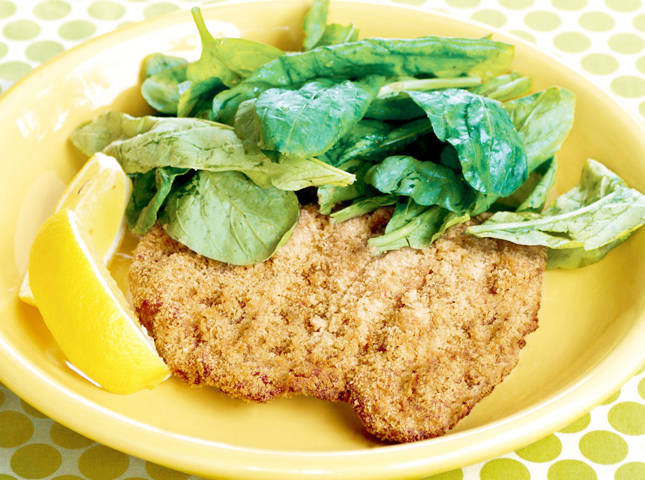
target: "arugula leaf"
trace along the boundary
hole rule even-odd
[[[173,56],[160,53],[154,53],[147,56],[143,59],[139,77],[144,80],[164,70],[187,64],[187,60],[181,57]]]
[[[71,135],[71,140],[80,150],[88,155],[101,151],[116,158],[127,173],[143,173],[153,168],[167,166],[215,171],[236,170],[249,170],[261,167],[264,161],[263,156],[246,154],[243,145],[231,127],[206,120],[189,118],[133,117],[119,112],[109,112],[101,115],[93,121],[77,128]]]
[[[292,88],[317,78],[339,78],[350,79],[374,74],[393,77],[418,76],[453,77],[462,75],[478,77],[484,79],[503,72],[508,68],[513,56],[513,46],[487,39],[473,39],[430,37],[413,39],[367,39],[335,45],[318,47],[309,51],[283,56],[266,64],[235,87],[219,93],[213,100],[212,118],[227,123],[232,120],[239,104],[248,99],[257,97],[261,92],[273,87]]]
[[[553,156],[560,148],[572,127],[575,107],[575,95],[564,88],[552,87],[531,95],[506,102],[503,106],[508,113],[517,131],[526,151],[529,172],[533,171],[539,165]]]
[[[303,50],[310,50],[316,46],[323,36],[326,26],[329,4],[329,0],[314,0],[311,7],[304,18],[303,25],[304,38],[303,43]]]
[[[365,181],[373,186],[382,193],[412,197],[417,204],[425,206],[438,205],[451,211],[460,212],[464,210],[467,202],[470,198],[468,185],[457,177],[451,169],[429,161],[420,161],[410,156],[401,155],[387,157],[384,161],[370,168],[365,176]]]
[[[366,197],[368,198],[357,199],[350,205],[331,214],[330,217],[334,222],[343,222],[350,219],[373,211],[378,208],[395,204],[397,200],[396,195],[381,195],[383,196]]]
[[[622,179],[601,164],[593,160],[589,160],[583,169],[580,182],[576,187],[559,197],[552,206],[541,213],[525,212],[498,212],[481,225],[471,226],[467,232],[477,236],[498,238],[525,245],[542,245],[550,248],[549,255],[553,249],[564,249],[555,255],[550,267],[569,268],[598,261],[609,250],[608,245],[615,245],[623,241],[637,229],[645,223],[645,196],[634,189],[628,188]]]
[[[457,88],[430,92],[408,91],[407,93],[426,113],[439,140],[449,142],[457,152],[465,180],[476,190],[485,194],[508,195],[517,189],[527,178],[527,161],[522,142],[507,113],[496,101]]]
[[[270,89],[262,93],[254,104],[261,132],[259,147],[263,149],[279,151],[294,156],[308,157],[321,154],[328,150],[361,119],[383,81],[382,77],[372,76],[356,82],[331,80],[324,78],[307,83],[299,90],[277,89]]]
[[[315,45],[316,47],[323,46],[327,46],[357,41],[359,32],[354,24],[345,25],[335,24],[330,24],[325,27],[324,33]]]
[[[531,78],[523,76],[515,72],[504,74],[492,78],[480,85],[469,89],[473,93],[488,97],[500,101],[504,101],[521,95],[530,89],[532,82]]]
[[[158,214],[171,190],[175,179],[180,176],[184,175],[191,170],[185,169],[178,169],[171,167],[164,167],[151,170],[145,173],[133,175],[133,188],[131,197],[125,211],[128,226],[132,232],[137,235],[142,235],[152,228],[156,222]]]
[[[236,265],[248,265],[264,261],[271,256],[278,247],[288,239],[297,223],[299,215],[299,204],[295,194],[271,187],[263,189],[238,172],[218,172],[198,171],[190,181],[170,194],[160,219],[162,225],[170,237],[182,243],[192,250],[212,259]]]

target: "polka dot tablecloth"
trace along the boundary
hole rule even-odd
[[[629,108],[645,117],[645,0],[397,0],[399,2],[438,10],[507,30],[563,57],[567,64],[577,66],[605,91],[611,92]],[[435,480],[516,480],[542,479],[553,480],[645,480],[645,375],[641,372],[602,404],[564,429],[520,450],[481,463],[431,477]],[[41,414],[0,385],[0,480],[16,478],[70,480],[85,478],[95,480],[129,479],[182,480],[189,476],[126,455],[96,443],[67,429]],[[54,0],[0,0],[0,92],[41,63],[68,48],[92,37],[112,30],[117,26],[177,9],[190,7],[196,1]]]

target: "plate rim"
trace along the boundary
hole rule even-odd
[[[482,426],[418,442],[356,450],[321,452],[284,451],[235,446],[170,432],[127,417],[106,408],[57,383],[22,357],[0,331],[0,380],[14,392],[52,419],[98,442],[127,453],[166,466],[198,475],[256,479],[274,479],[327,478],[331,475],[344,479],[406,477],[440,472],[484,460],[521,447],[557,430],[591,409],[620,387],[643,367],[645,356],[636,333],[645,334],[645,321],[632,326],[629,337],[624,339],[595,366],[587,375],[533,407],[524,409],[508,417]],[[600,93],[603,101],[620,110],[632,132],[645,138],[645,124],[616,97],[590,81],[582,71],[565,63],[552,49],[536,46],[516,35],[476,21],[460,19],[432,9],[364,0],[342,0],[332,2],[340,9],[343,4],[366,5],[417,11],[428,17],[443,18],[468,26],[473,25],[528,48],[533,54],[553,61],[587,88]],[[52,66],[66,61],[102,42],[115,42],[182,21],[188,14],[188,10],[180,10],[123,26],[75,46],[40,65],[0,95],[0,112]],[[222,7],[263,3],[289,3],[293,9],[303,5],[299,0],[229,0],[201,6],[206,13]],[[113,426],[108,429],[89,425],[78,418],[100,415]],[[468,436],[474,438],[466,448],[452,449],[451,445]],[[618,372],[608,366],[617,364],[628,366]],[[32,386],[35,380],[43,390],[34,393]],[[512,432],[504,431],[506,424],[517,424]],[[499,430],[500,435],[488,438],[490,430]],[[484,446],[477,446],[479,436],[488,443]],[[427,455],[427,450],[438,450],[440,455]],[[141,435],[152,441],[142,443]],[[188,447],[194,454],[185,456]],[[159,436],[163,441],[153,441]]]

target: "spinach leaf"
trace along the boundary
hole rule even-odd
[[[314,0],[311,7],[305,16],[303,23],[304,40],[303,41],[303,50],[310,50],[316,46],[323,36],[326,26],[329,4],[329,0]]]
[[[184,58],[158,53],[154,53],[147,56],[143,59],[140,74],[141,79],[144,80],[164,70],[187,64],[188,62]]]
[[[432,207],[417,205],[411,197],[399,197],[392,216],[388,222],[385,229],[385,233],[389,233],[402,227],[416,217],[430,208]]]
[[[143,97],[150,106],[159,112],[171,115],[177,115],[177,104],[181,95],[180,88],[180,84],[187,81],[187,64],[180,64],[171,68],[162,70],[146,78],[141,87],[141,93]]]
[[[269,89],[260,95],[255,104],[255,108],[261,132],[259,147],[263,149],[279,151],[294,156],[308,157],[318,155],[327,151],[361,119],[383,81],[382,77],[372,76],[356,82],[331,80],[324,78],[307,83],[299,90],[277,89]]]
[[[531,78],[523,76],[515,72],[507,73],[492,78],[480,85],[469,89],[473,93],[488,97],[500,101],[504,101],[521,95],[530,89],[532,82]]]
[[[115,112],[109,112],[101,115],[95,120],[76,129],[71,136],[72,142],[83,152],[89,155],[101,151],[116,158],[127,173],[143,173],[153,168],[167,166],[215,171],[236,170],[249,170],[261,167],[264,161],[263,155],[246,155],[243,145],[231,127],[206,120],[189,118],[132,117],[126,114]]]
[[[235,112],[242,101],[257,97],[263,91],[273,87],[291,88],[320,77],[350,79],[374,74],[393,77],[414,76],[456,77],[461,75],[474,76],[485,79],[505,71],[513,58],[513,46],[487,39],[472,39],[428,37],[414,39],[367,39],[335,45],[318,47],[308,51],[280,57],[266,64],[238,85],[217,95],[213,100],[212,118],[227,123],[233,119]]]
[[[343,164],[353,159],[359,159],[374,163],[380,161],[389,154],[398,152],[415,141],[421,136],[432,131],[431,126],[426,119],[420,119],[400,125],[395,125],[366,120],[362,121],[341,140],[342,151],[337,151],[334,145],[332,154],[336,156],[336,164]]]
[[[342,202],[365,196],[370,197],[379,194],[374,188],[364,182],[365,175],[371,164],[364,164],[360,162],[350,161],[340,166],[342,169],[355,175],[355,181],[350,185],[342,187],[338,186],[324,185],[319,187],[317,193],[320,213],[325,214],[329,214],[335,205]]]
[[[396,195],[381,195],[383,196],[366,197],[368,198],[357,199],[350,205],[342,209],[335,212],[330,215],[331,219],[336,222],[342,222],[350,219],[373,211],[381,207],[392,205],[396,203],[397,199]]]
[[[575,107],[575,95],[568,90],[556,87],[552,87],[543,91],[504,103],[504,108],[508,113],[517,131],[526,151],[529,172],[533,171],[539,165],[553,156],[560,148],[572,127]]]
[[[325,27],[324,33],[315,46],[317,47],[322,46],[327,46],[357,41],[359,32],[358,31],[354,24],[345,25],[335,24],[330,24]]]
[[[297,223],[299,215],[299,204],[295,194],[271,187],[263,189],[238,172],[218,172],[198,171],[190,181],[170,194],[160,219],[162,225],[170,237],[182,243],[192,250],[212,259],[236,265],[248,265],[264,261],[272,255],[277,248],[288,239]]]
[[[188,79],[194,82],[208,81],[217,78],[225,85],[230,87],[238,83],[241,79],[250,75],[263,65],[283,55],[283,51],[275,47],[262,43],[239,38],[213,38],[206,26],[200,10],[197,6],[190,10],[199,32],[202,45],[202,53],[200,59],[188,65],[187,70]]]
[[[398,92],[389,95],[377,96],[370,105],[364,117],[369,119],[394,121],[401,120],[410,120],[426,116],[423,110],[404,92]]]
[[[327,164],[315,158],[305,158],[282,155],[277,163],[266,160],[266,177],[272,186],[279,189],[294,191],[313,186],[325,185],[343,187],[352,184],[356,177],[352,174]],[[248,175],[255,181],[254,175],[249,175],[249,172],[244,172]]]
[[[467,232],[477,236],[498,238],[525,245],[542,245],[554,249],[564,249],[555,255],[555,261],[549,265],[565,268],[587,264],[600,259],[608,250],[607,246],[618,244],[645,223],[645,196],[634,189],[628,188],[623,180],[614,173],[596,161],[590,159],[583,169],[580,183],[571,190],[559,197],[552,206],[541,213],[525,212],[498,212],[481,225],[471,226]]]
[[[458,89],[425,92],[412,91],[406,92],[426,113],[439,140],[449,142],[457,152],[465,180],[476,190],[485,194],[508,195],[517,189],[527,178],[527,161],[522,142],[507,113],[496,101]]]
[[[171,190],[175,179],[179,176],[184,175],[190,171],[187,169],[178,169],[171,167],[164,167],[151,170],[145,173],[133,175],[133,188],[131,197],[125,212],[128,226],[132,232],[137,235],[142,235],[152,228],[156,222],[158,214]]]
[[[194,83],[187,81],[179,85],[179,91],[180,95],[177,104],[177,117],[191,117],[208,118],[211,109],[212,99],[217,93],[223,89],[222,83],[216,77],[212,79]]]
[[[450,88],[466,88],[476,86],[482,83],[481,79],[477,77],[458,77],[454,78],[442,78],[416,79],[412,78],[389,83],[383,86],[378,93],[378,98],[383,98],[401,92],[413,90],[427,91]]]
[[[373,237],[368,240],[368,245],[377,248],[379,252],[408,247],[420,249],[429,246],[449,228],[454,225],[467,221],[470,217],[466,214],[457,214],[446,210],[438,206],[433,206],[425,210],[400,227],[382,235],[377,237]]]
[[[373,186],[382,193],[409,196],[419,205],[427,206],[438,205],[452,211],[459,212],[464,210],[469,199],[469,188],[467,184],[458,178],[451,169],[429,161],[420,161],[410,156],[388,156],[383,162],[373,166],[365,175],[365,181]]]
[[[541,211],[545,205],[549,191],[554,185],[557,167],[557,163],[554,156],[538,166],[534,171],[530,173],[528,180],[517,190],[510,196],[498,199],[495,203],[503,209],[514,209],[520,211]]]

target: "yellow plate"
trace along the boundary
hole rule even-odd
[[[1,136],[0,217],[0,319],[0,378],[14,391],[49,416],[83,434],[128,453],[203,476],[255,479],[337,478],[342,479],[413,478],[475,462],[524,445],[565,425],[611,393],[635,372],[645,358],[645,299],[642,288],[645,275],[645,230],[638,233],[599,264],[577,271],[547,273],[538,331],[530,336],[517,369],[448,436],[400,446],[379,446],[364,436],[349,407],[305,398],[281,399],[266,405],[249,404],[227,398],[214,389],[193,389],[174,379],[153,390],[129,396],[110,395],[92,386],[69,369],[36,310],[17,301],[17,290],[27,265],[28,247],[39,223],[52,209],[61,190],[85,160],[66,140],[75,125],[111,108],[139,115],[148,111],[138,93],[138,70],[142,57],[155,51],[197,56],[198,38],[189,15],[181,12],[123,28],[69,51],[31,74],[0,99]],[[575,126],[560,155],[557,191],[562,192],[577,182],[583,160],[591,156],[605,163],[641,191],[645,191],[645,132],[637,120],[583,77],[519,39],[496,33],[494,37],[517,44],[515,69],[533,77],[536,90],[556,83],[575,91],[578,101]],[[288,49],[300,45],[300,25],[306,5],[298,0],[215,5],[204,10],[212,33],[267,41]],[[343,23],[355,21],[364,36],[418,36],[426,34],[479,37],[489,33],[491,28],[409,8],[338,1],[332,4],[331,19]]]

